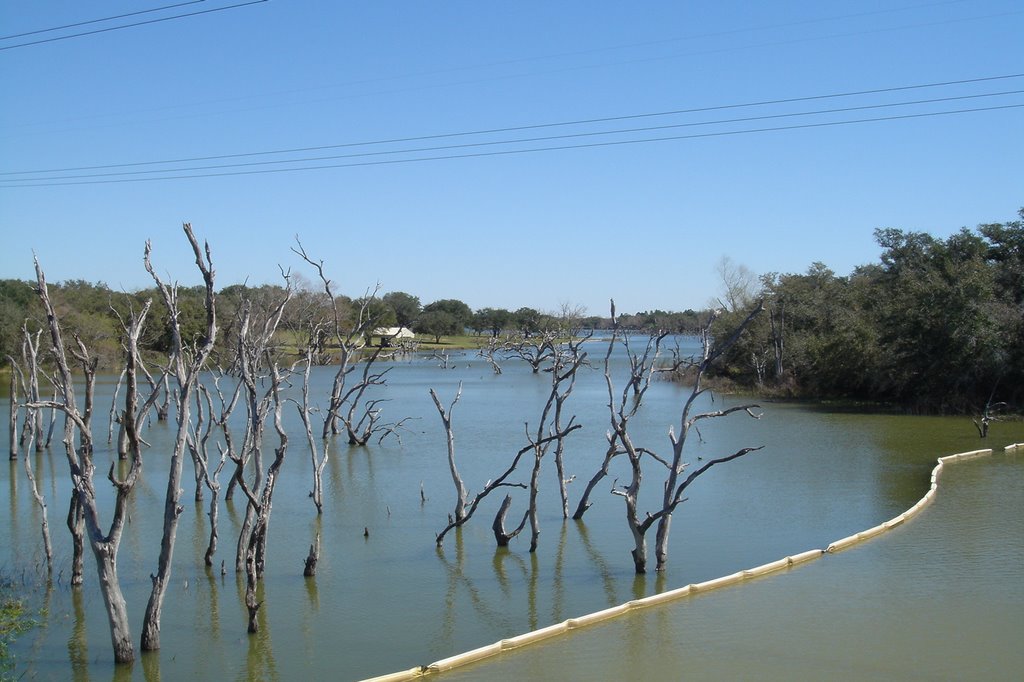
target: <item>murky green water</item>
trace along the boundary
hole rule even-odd
[[[515,540],[509,550],[496,552],[489,525],[501,497],[495,494],[468,525],[436,551],[433,540],[454,504],[442,430],[427,389],[433,386],[447,403],[461,380],[465,386],[453,418],[460,466],[471,492],[479,489],[523,443],[523,422],[536,420],[549,378],[508,362],[501,377],[468,354],[451,370],[426,360],[398,363],[383,394],[388,415],[415,417],[401,439],[361,450],[337,444],[325,472],[326,511],[318,520],[310,498],[310,464],[297,429],[275,496],[260,634],[247,636],[241,584],[233,574],[233,539],[244,509],[238,500],[222,509],[219,560],[226,559],[228,575],[202,568],[208,522],[204,508],[193,505],[188,482],[175,559],[173,583],[164,610],[161,652],[144,656],[131,668],[115,670],[91,557],[87,555],[86,586],[81,592],[67,588],[68,535],[63,525],[68,487],[65,463],[59,450],[32,456],[47,498],[58,563],[66,572],[49,592],[35,588],[41,551],[38,518],[20,463],[0,468],[7,499],[0,507],[0,565],[48,610],[45,626],[18,640],[16,673],[28,679],[292,679],[296,677],[356,679],[405,669],[654,592],[723,575],[827,543],[888,519],[910,506],[926,491],[935,456],[979,447],[970,421],[827,413],[790,405],[766,405],[762,420],[734,417],[706,428],[687,459],[720,455],[745,445],[765,445],[765,450],[713,470],[694,485],[674,521],[669,569],[662,575],[634,578],[621,499],[607,493],[620,468],[603,484],[583,524],[560,519],[553,462],[542,475],[542,533],[537,553],[529,554],[527,537]],[[615,648],[600,641],[604,627],[469,670],[468,677],[609,679],[650,659],[664,660],[667,667],[650,669],[648,679],[690,669],[696,677],[781,677],[841,662],[857,677],[857,648],[884,640],[875,677],[913,668],[900,667],[943,620],[952,631],[962,626],[958,601],[904,588],[918,573],[925,584],[935,565],[952,565],[948,551],[974,544],[977,533],[933,520],[950,500],[941,500],[904,531],[801,569],[624,621]],[[145,435],[151,447],[120,553],[119,567],[137,641],[156,557],[171,426],[154,423]],[[607,399],[600,371],[583,376],[568,407],[586,426],[571,437],[566,469],[578,479],[569,487],[572,504],[603,457]],[[672,384],[657,384],[635,424],[638,441],[665,452],[668,426],[676,421],[683,392]],[[972,579],[971,586],[993,603],[1021,604],[1020,526],[1015,553],[1005,560],[1012,580]],[[919,603],[926,628],[908,616],[903,639],[884,638],[874,619],[881,603],[903,613]],[[914,548],[897,551],[904,561],[889,573],[868,557],[904,537]],[[315,582],[302,578],[303,559],[317,530],[323,535],[323,553]],[[996,424],[992,445],[1024,440],[1024,424]],[[964,485],[965,504],[987,507],[982,521],[1004,518],[979,491]],[[1010,612],[1001,628],[1020,638],[1024,624]],[[990,670],[989,648],[979,647],[975,670]],[[1000,480],[1020,482],[1020,467],[1005,464]],[[322,396],[331,377],[329,367],[315,376]],[[823,622],[846,623],[832,641]],[[519,490],[512,516],[522,513],[525,494]],[[927,523],[938,523],[941,530],[919,537]],[[685,615],[704,604],[717,605],[698,616]],[[829,602],[808,608],[819,593]],[[947,549],[932,548],[937,535]]]
[[[1024,452],[946,467],[937,499],[923,514],[883,536],[788,571],[636,613],[449,673],[445,680],[510,679],[608,680],[617,679],[766,680],[822,679],[837,680],[1019,680],[1024,663],[1020,639],[1024,631],[1024,492]]]

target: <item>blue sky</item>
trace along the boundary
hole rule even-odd
[[[150,285],[141,261],[145,239],[152,239],[156,267],[186,285],[200,282],[180,227],[185,220],[211,245],[219,284],[279,282],[279,266],[313,276],[290,251],[296,235],[325,265],[340,291],[356,296],[373,287],[411,292],[425,302],[454,296],[476,308],[529,306],[550,311],[567,302],[603,315],[612,296],[620,311],[699,308],[720,292],[715,267],[724,255],[756,272],[800,272],[819,260],[841,274],[878,258],[872,230],[892,226],[944,236],[964,226],[1011,220],[1024,202],[1024,107],[954,114],[941,112],[1024,104],[1023,77],[810,100],[817,96],[1024,74],[1024,6],[1017,0],[850,2],[354,2],[275,0],[207,13],[245,0],[207,0],[130,17],[0,40],[0,278],[30,278],[34,250],[51,280],[84,279],[130,290]],[[0,34],[8,36],[176,4],[175,0],[87,2],[0,2]],[[614,117],[633,118],[474,135],[464,133]],[[169,20],[32,45],[26,43],[154,19]],[[811,127],[807,125],[909,115],[914,118]],[[631,143],[519,153],[523,150],[613,142]],[[706,108],[703,112],[649,117],[651,113]],[[677,127],[599,135],[594,133],[656,126]],[[785,99],[802,101],[714,109]],[[340,147],[405,138],[431,139]],[[321,148],[282,155],[258,152]]]

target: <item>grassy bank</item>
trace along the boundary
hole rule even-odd
[[[10,676],[14,667],[14,661],[9,651],[9,646],[18,635],[35,626],[36,621],[22,600],[15,598],[12,584],[6,580],[0,580],[0,680],[14,679]]]

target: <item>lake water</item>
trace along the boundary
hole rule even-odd
[[[526,444],[522,424],[536,422],[551,379],[510,360],[499,377],[481,360],[465,353],[451,370],[423,357],[395,363],[381,396],[386,418],[413,417],[401,438],[359,449],[335,442],[325,474],[325,513],[319,519],[309,498],[312,466],[292,407],[290,451],[275,493],[259,634],[247,635],[242,581],[233,573],[234,541],[244,509],[240,496],[222,508],[217,568],[207,572],[202,563],[208,529],[205,504],[192,503],[191,463],[186,461],[185,510],[179,526],[173,578],[163,612],[161,650],[124,669],[113,666],[107,622],[88,551],[84,589],[71,590],[66,580],[70,543],[63,523],[69,486],[66,463],[59,448],[32,456],[47,502],[60,579],[50,591],[39,589],[40,521],[20,464],[0,468],[9,500],[0,507],[0,565],[48,615],[43,626],[20,637],[13,650],[24,679],[359,679],[405,669],[642,596],[734,572],[827,543],[892,518],[914,504],[927,489],[935,457],[981,447],[970,420],[838,413],[786,404],[766,404],[760,421],[737,415],[707,425],[684,459],[709,459],[754,444],[765,449],[712,470],[693,485],[674,519],[668,571],[637,578],[633,571],[622,499],[609,493],[614,478],[627,479],[624,462],[599,487],[583,523],[561,520],[553,461],[544,462],[539,550],[530,555],[528,536],[497,552],[489,525],[503,494],[493,494],[469,523],[436,550],[434,540],[455,504],[441,423],[427,391],[433,387],[447,405],[464,383],[453,417],[458,463],[471,494],[503,470],[514,452]],[[1003,638],[971,637],[956,648],[931,647],[969,657],[965,668],[991,680],[1020,669],[1020,659],[1003,655],[1004,641],[1024,635],[1020,526],[1004,525],[1020,511],[1020,458],[1001,456],[947,470],[939,499],[921,517],[887,536],[792,571],[624,619],[460,672],[463,680],[511,675],[519,678],[608,679],[636,670],[641,677],[772,678],[818,676],[831,665],[848,677],[904,679],[918,667],[922,641],[975,627],[977,604],[1007,605],[1006,610],[988,609]],[[136,488],[118,562],[137,644],[156,561],[172,426],[154,422],[149,429],[144,477]],[[584,371],[566,409],[585,425],[569,437],[566,461],[572,507],[603,457],[608,419],[603,375],[598,369]],[[687,389],[657,382],[634,422],[634,441],[664,454]],[[986,446],[1024,441],[1024,424],[998,423]],[[317,531],[323,536],[317,578],[302,578],[303,560]],[[95,431],[104,435],[111,383],[101,385]],[[325,397],[333,372],[321,367],[314,374],[314,396]],[[647,509],[653,508],[660,473],[652,467],[645,476]],[[938,567],[965,573],[951,582],[971,589],[928,590],[945,579]],[[961,506],[976,508],[975,525],[957,525]],[[509,519],[522,515],[526,491],[509,489],[516,501]],[[987,487],[986,479],[1016,487],[1016,497]],[[989,562],[987,573],[963,557],[965,553]],[[861,650],[870,650],[875,667],[862,667]],[[97,475],[97,488],[109,497],[108,484]],[[111,453],[99,451],[99,472]],[[727,397],[704,408],[734,404]]]

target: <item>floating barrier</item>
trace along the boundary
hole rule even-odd
[[[681,588],[678,588],[628,602],[634,608],[642,608],[670,602],[690,595],[693,591],[693,585],[687,585]]]
[[[568,629],[574,629],[610,619],[622,614],[629,610],[628,604],[622,604],[614,607],[579,617],[570,619],[566,621]]]
[[[529,632],[521,635],[506,639],[501,641],[503,650],[508,650],[534,643],[565,632],[566,628],[565,623],[559,623],[547,627]]]
[[[929,489],[918,502],[901,514],[881,524],[831,543],[824,549],[814,549],[725,576],[659,593],[568,620],[443,659],[431,664],[368,679],[363,682],[403,682],[443,672],[575,630],[612,619],[629,612],[678,600],[692,595],[725,587],[801,564],[844,549],[879,535],[902,524],[920,512],[935,496],[942,470],[945,465],[991,455],[991,448],[940,457],[932,471]],[[1005,451],[1024,449],[1024,443],[1017,443],[1004,447]]]

